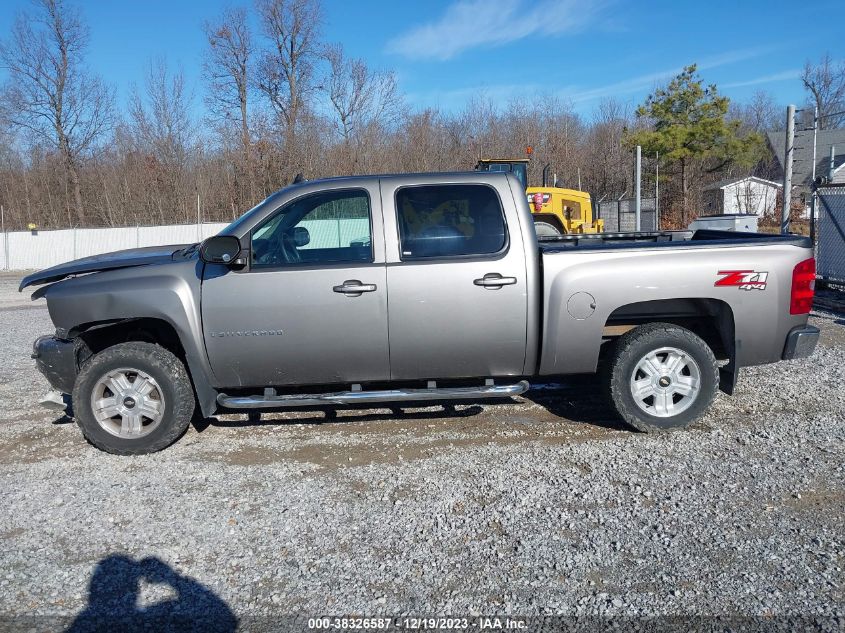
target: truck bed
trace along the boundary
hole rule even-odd
[[[806,323],[806,315],[789,313],[789,291],[795,266],[813,256],[809,238],[793,234],[781,235],[700,229],[696,231],[676,231],[562,236],[538,241],[544,313],[537,321],[542,324],[541,375],[595,372],[605,324],[637,322],[640,317],[660,314],[665,321],[702,313],[716,320],[715,330],[730,332],[728,339],[734,344],[737,367],[780,361],[787,335],[792,328]],[[756,284],[718,283],[738,276],[752,276]]]
[[[564,235],[557,237],[538,237],[541,252],[553,253],[575,249],[600,249],[675,247],[696,247],[751,246],[759,244],[787,244],[808,247],[812,244],[808,237],[792,234],[749,233],[706,229],[701,229],[694,231],[687,230],[683,231],[637,232]]]

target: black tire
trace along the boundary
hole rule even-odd
[[[82,368],[75,383],[72,399],[77,423],[88,442],[103,451],[119,455],[136,455],[156,452],[168,447],[183,435],[191,421],[195,406],[195,396],[190,379],[182,362],[168,350],[156,344],[141,342],[127,342],[109,347],[88,359]],[[127,367],[143,371],[155,380],[165,402],[164,413],[159,424],[146,435],[136,438],[119,437],[105,430],[96,419],[91,403],[91,395],[100,378],[110,371]]]
[[[534,222],[536,234],[540,237],[556,237],[564,235],[556,226],[547,222],[538,221]]]
[[[713,400],[718,384],[718,365],[712,350],[700,337],[685,328],[665,323],[650,323],[634,328],[619,338],[610,354],[604,378],[604,386],[612,406],[627,423],[639,431],[653,433],[685,428],[699,418]],[[694,360],[699,370],[699,391],[685,409],[677,414],[664,417],[650,414],[638,405],[632,393],[631,380],[641,359],[660,348],[674,348],[683,352]]]

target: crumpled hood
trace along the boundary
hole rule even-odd
[[[29,286],[54,282],[71,276],[102,271],[161,263],[172,261],[174,252],[180,249],[185,248],[191,244],[183,244],[138,248],[101,254],[75,260],[36,272],[23,278],[19,287],[19,292]]]

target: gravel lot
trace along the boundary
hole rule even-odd
[[[455,614],[678,615],[780,617],[833,617],[833,628],[845,623],[845,467],[845,313],[815,312],[811,322],[823,329],[823,339],[813,359],[743,370],[737,397],[719,396],[707,417],[688,431],[651,437],[627,430],[601,403],[593,380],[572,381],[557,391],[538,389],[508,404],[443,408],[341,412],[332,420],[317,412],[266,416],[259,422],[232,415],[209,420],[162,454],[131,458],[110,456],[86,444],[74,423],[39,408],[36,400],[47,388],[29,357],[32,339],[52,330],[45,304],[16,293],[17,275],[0,277],[0,485],[0,616],[72,616],[111,609],[130,614],[135,607],[170,600],[187,613],[215,613],[217,623],[283,614]],[[50,620],[34,618],[26,624],[47,627]],[[23,620],[6,619],[3,629]]]

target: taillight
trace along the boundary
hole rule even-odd
[[[813,302],[815,285],[816,270],[814,257],[798,263],[793,269],[790,302],[790,314],[794,315],[807,314],[811,311]]]

